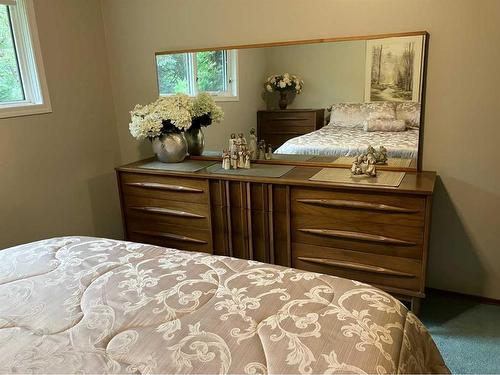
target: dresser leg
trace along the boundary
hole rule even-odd
[[[416,315],[418,315],[420,310],[421,298],[415,297],[414,296],[411,300],[411,311]]]

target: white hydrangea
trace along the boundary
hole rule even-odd
[[[150,139],[158,137],[165,131],[163,122],[168,121],[176,128],[181,131],[185,131],[191,127],[193,118],[209,113],[213,121],[220,121],[223,117],[223,112],[221,108],[216,105],[212,97],[207,93],[201,93],[194,99],[184,94],[177,94],[172,96],[162,97],[147,105],[136,105],[130,113],[131,117],[131,121],[129,124],[129,129],[132,136],[139,140],[148,138]]]
[[[304,82],[298,76],[287,73],[282,73],[284,74],[278,75],[274,74],[268,77],[264,85],[266,91],[270,92],[277,91],[293,91],[298,94],[301,93]]]
[[[203,115],[210,114],[213,121],[219,122],[223,117],[223,112],[220,106],[216,105],[215,100],[211,94],[203,92],[198,94],[196,98],[194,99],[192,107],[191,112],[192,117],[199,117]]]

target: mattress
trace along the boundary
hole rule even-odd
[[[439,352],[426,329],[415,316],[391,296],[371,286],[350,280],[250,261],[171,249],[136,243],[85,237],[63,237],[36,242],[0,251],[0,373],[248,373],[390,373],[448,372]]]
[[[290,139],[277,149],[275,152],[281,154],[295,154],[329,156],[355,156],[366,151],[367,147],[370,145],[376,148],[383,146],[387,148],[389,158],[403,158],[416,159],[418,156],[419,129],[411,129],[401,132],[370,132],[364,131],[362,127],[344,127],[330,124],[316,131]]]

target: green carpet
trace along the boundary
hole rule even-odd
[[[420,318],[427,327],[440,350],[447,365],[452,373],[457,374],[481,373],[485,374],[500,373],[500,306],[494,305],[480,304],[461,297],[450,296],[430,292],[423,302]]]

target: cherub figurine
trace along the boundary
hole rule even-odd
[[[257,138],[255,134],[255,128],[251,128],[250,133],[248,145],[248,149],[250,152],[250,156],[252,160],[255,160],[257,157],[257,150],[258,152],[257,145]]]
[[[224,170],[228,170],[231,169],[230,155],[227,149],[223,151],[222,160],[222,167]]]

